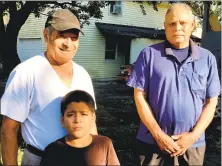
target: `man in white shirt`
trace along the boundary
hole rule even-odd
[[[72,12],[66,9],[59,9],[49,16],[46,22],[43,33],[47,48],[46,52],[35,56],[20,64],[11,72],[3,95],[1,99],[1,113],[3,117],[1,132],[1,148],[3,163],[5,165],[17,165],[17,153],[18,147],[17,138],[18,130],[21,124],[22,134],[23,138],[27,144],[27,148],[25,150],[22,165],[39,165],[41,158],[42,152],[48,144],[64,136],[66,133],[62,127],[60,121],[60,108],[61,98],[70,91],[77,89],[86,91],[92,95],[95,99],[91,78],[85,69],[74,62],[72,60],[78,50],[79,42],[79,33],[81,32],[79,20],[76,17]],[[92,128],[91,134],[97,134],[96,123]]]

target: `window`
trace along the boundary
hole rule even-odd
[[[110,13],[113,14],[118,14],[116,15],[121,14],[122,6],[121,1],[114,1],[110,6]]]
[[[109,39],[106,39],[105,46],[106,47],[105,50],[105,60],[116,60],[117,58],[117,44],[115,40],[111,38],[107,38]]]

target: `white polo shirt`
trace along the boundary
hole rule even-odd
[[[85,69],[77,64],[73,62],[73,79],[70,88],[67,88],[63,83],[50,64],[44,55],[44,52],[18,65],[11,73],[7,82],[5,91],[1,99],[1,114],[6,116],[17,121],[21,122],[22,135],[25,142],[39,149],[44,150],[47,145],[52,142],[62,137],[66,134],[65,130],[62,127],[60,121],[61,114],[60,109],[61,100],[63,96],[67,93],[72,90],[83,90],[87,92],[92,95],[95,100],[94,92],[91,79],[89,75]]]

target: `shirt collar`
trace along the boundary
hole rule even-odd
[[[200,58],[200,54],[197,46],[190,38],[189,45],[191,50],[190,52],[190,56],[195,60],[199,60]],[[171,45],[166,39],[165,44],[165,51],[166,55],[172,55],[174,56],[173,52],[171,48]]]

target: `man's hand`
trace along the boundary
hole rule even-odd
[[[180,150],[171,154],[172,157],[175,156],[183,155],[187,149],[191,147],[192,145],[196,140],[192,133],[190,132],[185,132],[178,135],[174,135],[170,137],[175,140],[176,140],[175,143],[179,146]]]
[[[163,132],[161,132],[161,133],[154,137],[159,147],[162,151],[165,151],[169,153],[170,154],[172,154],[180,152],[180,148],[179,147],[173,139],[174,138],[172,138]]]

